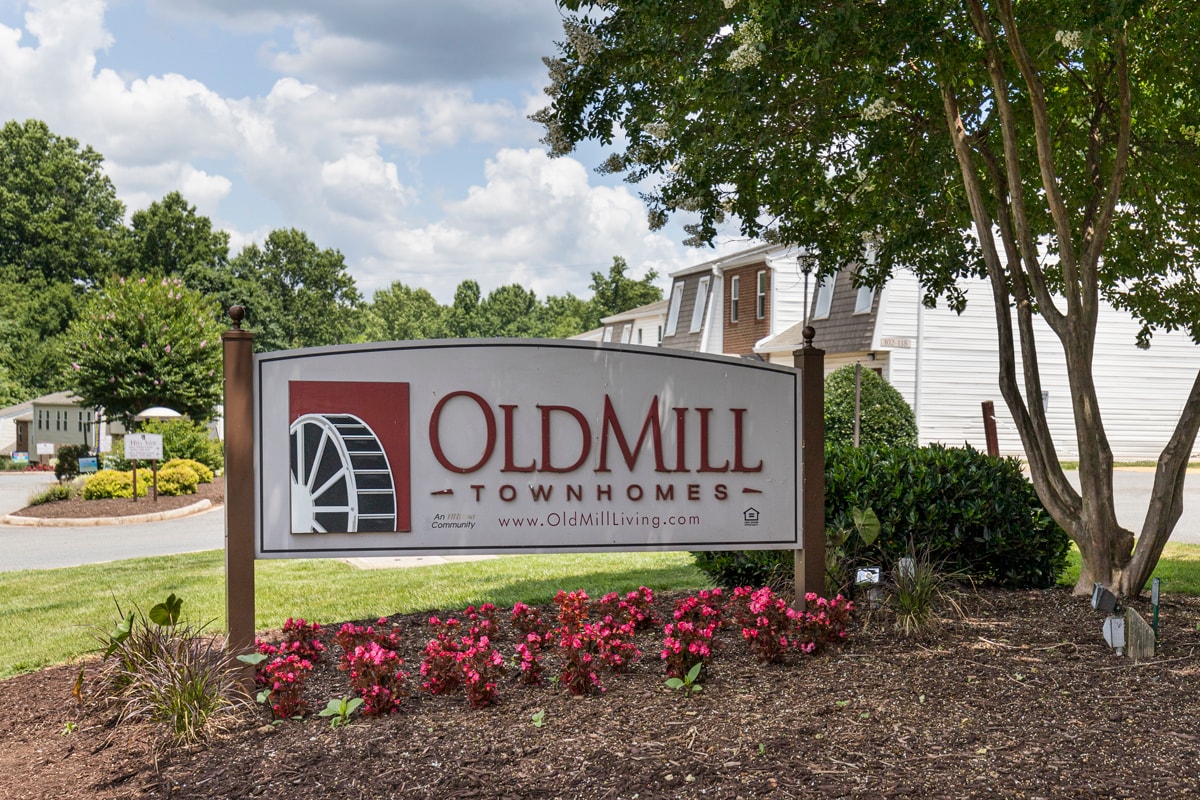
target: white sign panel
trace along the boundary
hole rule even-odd
[[[256,554],[269,557],[592,551],[647,549],[786,549],[800,547],[799,372],[786,367],[661,349],[554,341],[513,340],[480,342],[412,342],[275,352],[255,355]]]
[[[99,437],[99,452],[104,453],[112,452],[113,446],[113,439],[111,435],[106,434]]]
[[[39,456],[44,455],[49,455],[53,456],[55,452],[55,446],[53,442],[38,442],[36,445],[36,452]]]
[[[126,435],[124,439],[124,448],[125,458],[131,460],[163,460],[162,435],[149,433],[132,433]]]

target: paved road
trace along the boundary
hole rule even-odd
[[[147,556],[220,549],[224,547],[224,512],[222,508],[180,519],[130,525],[91,527],[21,527],[0,525],[0,571],[53,568]],[[1118,520],[1136,532],[1141,528],[1154,475],[1150,471],[1118,470],[1116,476]],[[31,493],[52,483],[54,478],[36,474],[0,475],[0,513],[7,513],[25,506]],[[1200,544],[1200,473],[1190,473],[1187,480],[1184,512],[1171,541]]]
[[[0,525],[0,571],[53,568],[150,556],[218,549],[224,547],[224,510],[221,508],[179,519],[137,524],[87,527],[24,527]],[[9,513],[27,505],[27,499],[36,490],[53,483],[53,478],[34,474],[0,475],[0,512]]]

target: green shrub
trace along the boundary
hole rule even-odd
[[[181,459],[195,461],[205,466],[214,474],[223,468],[223,442],[210,438],[206,424],[185,419],[161,420],[153,419],[139,423],[138,432],[161,434],[163,438],[163,452],[164,462]],[[123,440],[116,440],[113,444],[113,450],[104,456],[104,466],[109,469],[128,470],[132,465],[124,456]]]
[[[122,722],[151,721],[159,724],[166,744],[187,745],[204,742],[227,729],[248,703],[238,684],[241,665],[224,652],[219,638],[206,634],[204,626],[196,626],[179,621],[178,614],[182,602],[172,594],[165,603],[154,606],[148,615],[138,610],[125,613],[118,607],[118,619],[112,633],[97,636],[103,648],[100,701],[117,710],[117,719]]]
[[[175,496],[187,494],[194,494],[199,481],[199,476],[191,467],[181,464],[176,464],[172,466],[165,466],[159,469],[157,475],[157,491],[160,496]]]
[[[55,477],[60,481],[76,477],[79,473],[79,459],[88,456],[90,451],[86,444],[68,444],[58,448],[56,455],[57,460],[54,469]]]
[[[61,483],[50,486],[43,490],[32,495],[28,500],[27,505],[32,506],[40,505],[49,502],[65,500],[70,499],[73,493],[73,487],[68,483]]]
[[[82,491],[82,497],[86,499],[133,498],[133,476],[132,471],[122,471],[110,469],[105,469],[99,471],[87,478]],[[152,472],[148,469],[139,469],[137,482],[138,497],[147,496],[152,482]]]
[[[182,458],[174,458],[161,465],[160,470],[160,475],[162,470],[177,466],[184,466],[189,468],[195,472],[198,478],[199,483],[212,483],[214,475],[213,470],[204,464],[195,460]]]
[[[922,550],[945,571],[959,573],[974,580],[1011,588],[1052,587],[1065,566],[1070,540],[1045,511],[1016,459],[994,459],[971,449],[946,448],[940,445],[916,449],[826,447],[826,528],[837,533],[853,526],[853,509],[873,509],[881,524],[881,534],[868,546],[857,537],[846,537],[844,555],[852,566],[878,565],[890,570],[911,546]],[[721,586],[761,585],[792,573],[792,551],[696,553],[697,565]]]
[[[860,447],[897,446],[917,447],[918,442],[916,421],[912,410],[897,390],[871,369],[863,368],[860,377]],[[847,365],[829,374],[824,381],[824,413],[827,444],[849,445],[853,443],[855,396],[855,365]]]

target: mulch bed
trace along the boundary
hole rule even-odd
[[[211,483],[199,484],[195,494],[175,496],[159,496],[156,500],[148,496],[139,497],[136,501],[130,498],[112,498],[85,500],[79,498],[63,501],[55,501],[27,507],[12,513],[17,516],[51,519],[114,517],[134,516],[171,510],[188,506],[207,498],[214,506],[224,503],[224,476],[217,476]]]
[[[414,691],[397,714],[335,728],[317,717],[271,725],[261,707],[245,712],[231,731],[205,747],[156,750],[152,727],[111,727],[111,713],[74,703],[69,693],[78,667],[58,667],[0,682],[0,796],[7,798],[593,798],[841,798],[1167,798],[1200,796],[1200,600],[1164,596],[1159,654],[1141,665],[1113,654],[1100,635],[1102,620],[1083,599],[1057,589],[1022,592],[984,590],[966,597],[964,618],[946,618],[935,634],[916,639],[901,638],[882,612],[858,615],[848,643],[813,657],[791,657],[784,665],[757,665],[732,628],[720,633],[721,646],[701,695],[689,697],[665,687],[656,634],[638,641],[646,655],[630,675],[604,675],[605,694],[577,699],[555,685],[524,688],[510,670],[500,706],[472,711],[461,694],[435,698],[417,689],[421,649],[430,636],[425,614],[392,618],[405,630],[403,653]],[[338,647],[332,645],[308,685],[314,711],[347,692],[346,676],[335,669]],[[663,596],[656,611],[668,618],[674,598]]]

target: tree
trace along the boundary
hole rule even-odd
[[[599,326],[602,318],[658,301],[662,299],[662,290],[653,284],[659,274],[654,270],[649,270],[642,279],[636,280],[626,277],[628,266],[624,258],[615,255],[607,276],[600,272],[592,272],[590,287],[594,293],[590,301],[592,316],[587,319],[586,331]]]
[[[122,273],[161,277],[179,277],[189,286],[210,295],[228,289],[229,273],[228,267],[229,235],[226,231],[214,231],[210,218],[198,214],[179,192],[174,191],[148,207],[133,214],[125,256],[127,264]]]
[[[480,307],[481,289],[476,281],[468,279],[461,282],[456,290],[454,300],[449,312],[448,324],[451,337],[456,338],[475,338],[481,335]]]
[[[448,323],[448,313],[426,289],[412,289],[398,281],[392,283],[390,287],[376,291],[371,302],[364,310],[363,334],[366,341],[397,341],[447,338],[449,334]]]
[[[67,353],[72,362],[65,377],[68,388],[86,405],[103,407],[109,419],[118,419],[130,427],[135,414],[151,406],[167,406],[199,422],[210,419],[222,396],[220,336],[224,328],[218,323],[215,302],[184,286],[180,279],[129,279],[114,277],[92,294],[67,333]]]
[[[255,347],[261,351],[341,344],[353,341],[357,332],[357,311],[361,300],[352,276],[348,273],[341,252],[331,249],[320,250],[301,230],[273,230],[262,245],[250,244],[231,262],[234,282],[247,296],[240,302],[247,310],[247,328],[256,332]]]
[[[548,333],[544,310],[535,293],[516,284],[495,288],[478,306],[479,335],[486,338],[544,338]]]
[[[81,147],[75,139],[54,135],[43,121],[30,120],[22,124],[10,120],[0,130],[0,274],[10,279],[27,280],[39,276],[49,282],[72,282],[90,286],[110,271],[123,231],[123,207],[108,176],[102,170],[103,157],[90,147]]]
[[[897,267],[912,268],[924,283],[927,304],[942,298],[960,310],[966,299],[954,283],[960,275],[986,275],[990,280],[999,339],[1000,389],[1022,438],[1032,480],[1044,504],[1080,548],[1083,566],[1076,591],[1086,592],[1095,580],[1131,596],[1142,590],[1181,512],[1184,471],[1200,422],[1200,377],[1158,462],[1150,508],[1137,540],[1117,523],[1113,502],[1112,461],[1091,370],[1098,309],[1104,299],[1143,322],[1142,343],[1156,330],[1184,329],[1200,342],[1200,280],[1195,269],[1200,230],[1199,41],[1200,9],[1164,2],[1079,3],[1056,0],[1017,4],[1010,0],[890,0],[886,3],[832,3],[750,0],[703,3],[641,3],[630,0],[560,0],[572,13],[564,21],[567,37],[549,63],[551,105],[538,114],[553,153],[566,153],[583,140],[624,141],[604,167],[651,186],[646,195],[655,225],[676,211],[695,211],[694,238],[709,242],[728,213],[745,233],[795,244],[815,252],[821,273],[855,266],[858,280],[880,286]],[[1041,314],[1066,354],[1079,451],[1079,491],[1067,481],[1047,428],[1033,330],[1034,314]]]
[[[7,395],[28,398],[60,389],[59,378],[66,364],[61,337],[83,294],[113,267],[124,233],[122,221],[124,210],[108,177],[103,173],[101,155],[73,139],[57,136],[42,121],[30,120],[23,124],[11,121],[0,127],[0,371],[7,373]]]

